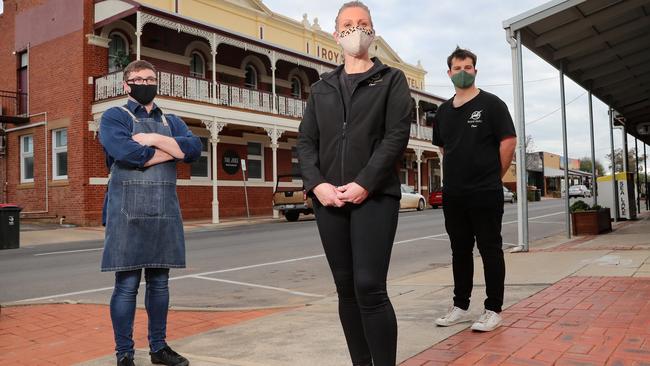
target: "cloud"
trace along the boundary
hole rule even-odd
[[[511,62],[511,53],[502,25],[503,21],[547,2],[546,0],[525,0],[483,1],[471,0],[441,1],[365,0],[371,11],[376,30],[407,63],[416,64],[419,59],[427,72],[425,82],[427,91],[443,97],[451,97],[454,91],[446,73],[446,58],[457,45],[470,49],[478,55],[478,72],[477,85],[503,99],[514,114]],[[559,72],[524,48],[525,116],[527,121],[539,120],[526,127],[526,133],[533,136],[537,149],[562,154],[561,113],[556,112],[540,120],[539,119],[560,107]],[[590,156],[588,101],[586,91],[566,78],[566,102],[579,97],[567,107],[568,156],[576,158]],[[266,0],[265,4],[273,11],[301,21],[303,12],[309,14],[310,20],[317,16],[322,28],[330,33],[334,28],[334,19],[339,7],[345,1],[329,2],[294,0]],[[610,151],[607,105],[593,98],[596,157],[606,165],[604,156]],[[615,146],[620,148],[622,139],[619,131],[615,131]]]

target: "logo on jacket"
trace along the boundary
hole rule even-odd
[[[467,123],[471,125],[472,128],[476,128],[478,124],[482,123],[482,118],[481,120],[482,114],[482,110],[477,110],[479,111],[473,111],[471,114]]]
[[[368,79],[368,84],[369,86],[373,86],[383,81],[383,76],[379,74],[377,74]]]

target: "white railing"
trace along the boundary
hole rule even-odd
[[[273,113],[272,93],[221,83],[216,84],[216,95],[212,96],[212,81],[160,71],[158,75],[158,95],[193,101],[210,103],[260,112]],[[123,72],[119,72],[95,78],[95,101],[99,101],[125,95],[123,88]],[[276,96],[277,114],[290,117],[301,118],[307,103],[303,100],[282,96]]]
[[[422,126],[412,123],[410,126],[410,137],[412,138],[416,138],[425,140],[432,141],[432,127]]]

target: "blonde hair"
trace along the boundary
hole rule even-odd
[[[371,25],[372,26],[374,27],[370,10],[362,1],[350,1],[345,3],[344,3],[339,10],[335,19],[335,30],[338,31],[338,24],[340,15],[342,11],[348,8],[355,8],[355,7],[364,9],[368,14]]]

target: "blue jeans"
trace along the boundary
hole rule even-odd
[[[142,269],[127,271],[120,271],[115,273],[115,285],[110,304],[110,312],[114,333],[117,354],[118,358],[126,354],[133,356],[134,352],[133,327],[136,308],[136,299],[140,282]],[[145,298],[145,305],[148,316],[148,339],[151,352],[155,352],[165,347],[166,329],[169,300],[168,282],[169,274],[169,268],[145,268],[146,289]]]

